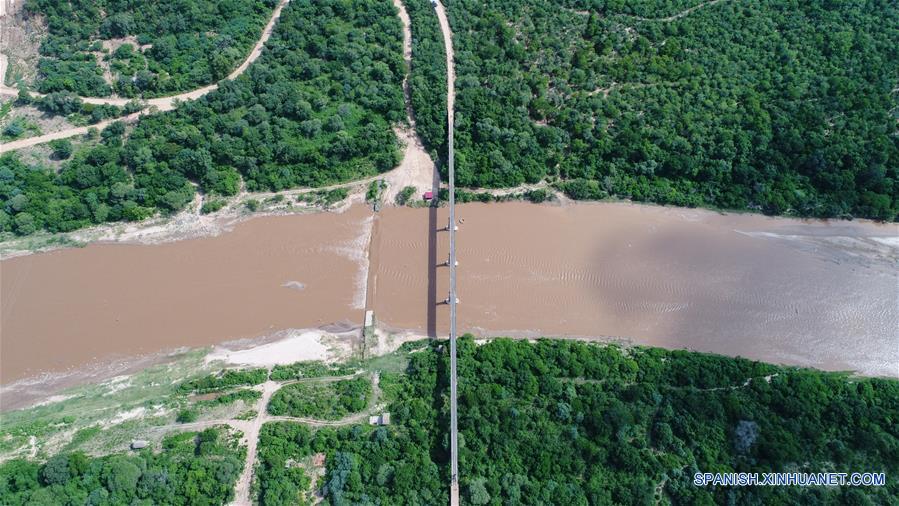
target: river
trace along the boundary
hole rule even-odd
[[[899,233],[895,224],[809,221],[619,203],[544,205],[507,203],[458,205],[459,329],[482,335],[586,337],[673,348],[683,348],[832,370],[851,370],[870,375],[899,376]],[[448,308],[439,304],[446,294],[446,232],[431,232],[446,225],[446,209],[387,208],[375,215],[360,205],[345,212],[263,217],[247,220],[218,236],[157,245],[99,244],[7,259],[0,262],[0,382],[4,384],[136,355],[269,335],[288,328],[347,327],[361,324],[366,301],[384,327],[445,336]]]

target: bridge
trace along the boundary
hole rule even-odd
[[[456,306],[458,302],[456,287],[456,270],[457,266],[455,244],[456,223],[455,214],[454,173],[454,63],[451,31],[444,7],[440,0],[432,0],[444,40],[447,69],[447,109],[448,131],[448,154],[447,158],[449,202],[448,230],[449,234],[449,274],[450,278],[448,300],[450,311],[450,328],[449,332],[450,354],[450,449],[451,467],[450,500],[451,506],[457,506],[459,501],[458,446],[457,372],[456,327]]]

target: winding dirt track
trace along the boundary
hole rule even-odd
[[[102,129],[114,121],[134,122],[144,114],[152,112],[173,110],[179,101],[195,100],[217,89],[219,84],[216,83],[176,95],[151,99],[144,101],[145,107],[140,111],[121,118],[116,118],[103,121],[93,125],[72,128],[44,135],[21,139],[0,145],[0,153],[32,146],[63,138],[86,134],[89,128]],[[233,80],[242,74],[262,53],[265,44],[270,37],[283,9],[290,0],[281,0],[274,10],[271,18],[263,30],[261,36],[243,63],[228,75],[224,80]],[[82,101],[89,104],[124,106],[134,99],[116,97],[106,98],[90,97],[81,97]],[[20,93],[18,89],[7,87],[0,83],[0,95],[16,96]],[[30,93],[34,96],[44,96],[38,93]]]
[[[711,1],[704,2],[692,7],[686,9],[676,14],[667,17],[659,18],[649,18],[637,16],[633,16],[633,18],[642,21],[650,21],[671,22],[689,15],[697,10],[705,7],[715,5],[723,0],[709,0]]]

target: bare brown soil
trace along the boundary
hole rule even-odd
[[[0,46],[0,88],[3,88],[7,75],[7,70],[11,70],[9,85],[15,84],[16,79],[31,85],[36,77],[40,41],[47,30],[42,16],[26,14],[23,9],[24,1],[0,0]]]

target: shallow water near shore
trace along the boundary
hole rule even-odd
[[[671,348],[683,348],[832,370],[851,370],[870,375],[899,376],[899,235],[895,224],[806,221],[618,203],[547,205],[510,203],[459,205],[458,260],[459,330],[485,335],[592,337]],[[447,293],[446,242],[446,209],[387,208],[375,215],[361,205],[344,212],[252,218],[220,236],[153,245],[99,244],[8,259],[0,263],[2,323],[0,339],[0,382],[6,384],[45,373],[66,371],[114,357],[155,353],[332,324],[361,325],[366,305],[385,327],[443,336],[447,330],[447,307],[441,304]]]

